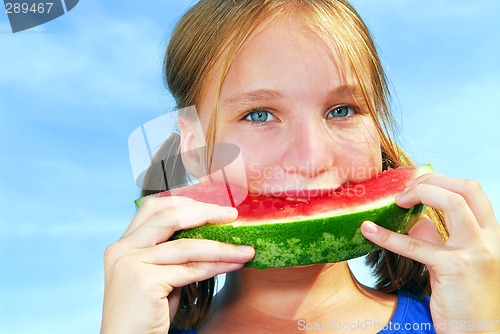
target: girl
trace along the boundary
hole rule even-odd
[[[176,230],[212,223],[226,223],[238,218],[236,209],[210,205],[179,197],[147,199],[120,240],[107,249],[105,255],[105,290],[102,333],[160,333],[186,331],[192,333],[286,333],[306,330],[369,333],[383,332],[500,333],[500,301],[500,229],[488,200],[477,183],[429,173],[408,183],[404,192],[397,197],[397,204],[406,208],[423,203],[442,212],[450,238],[444,243],[434,227],[442,218],[430,209],[407,235],[393,233],[366,221],[360,227],[364,237],[386,249],[369,255],[369,260],[378,279],[377,289],[367,288],[356,281],[345,262],[263,270],[242,268],[254,255],[254,248],[201,240],[167,241]],[[238,146],[244,159],[245,179],[240,181],[252,192],[273,196],[273,189],[310,189],[335,188],[345,183],[362,181],[385,169],[411,164],[411,160],[398,148],[391,136],[392,120],[388,105],[388,92],[384,73],[368,30],[354,8],[345,0],[232,0],[202,0],[182,17],[173,33],[165,58],[165,78],[179,109],[195,105],[202,130],[197,130],[191,117],[181,114],[179,120],[180,136],[172,136],[156,158],[163,159],[176,143],[181,145],[182,161],[166,161],[175,175],[184,170],[195,177],[204,176],[203,166],[213,166],[213,152],[196,153],[200,143],[230,143]],[[224,288],[213,303],[213,275],[228,273]],[[145,185],[162,178],[151,169],[146,178]]]

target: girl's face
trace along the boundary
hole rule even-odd
[[[349,77],[349,72],[344,78],[334,59],[334,51],[317,35],[291,20],[280,19],[253,33],[241,49],[229,71],[222,88],[217,116],[216,141],[235,144],[240,147],[246,170],[246,182],[251,193],[274,195],[295,195],[304,189],[314,190],[336,188],[348,182],[358,182],[374,176],[382,170],[380,138],[370,115],[366,113],[366,107],[358,88]],[[220,64],[214,68],[211,76],[204,86],[198,110],[201,123],[205,130],[208,126],[221,68]]]

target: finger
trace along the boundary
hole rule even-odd
[[[396,253],[432,267],[439,263],[441,254],[443,250],[441,246],[422,240],[414,238],[408,235],[401,234],[388,230],[369,221],[365,221],[361,226],[361,232],[367,239],[380,246],[395,253]]]
[[[478,182],[473,180],[465,180],[431,173],[422,176],[407,183],[405,190],[407,190],[416,185],[422,183],[429,184],[444,188],[452,192],[460,194],[466,201],[481,227],[492,226],[498,225],[491,203]]]
[[[143,250],[141,256],[142,261],[154,264],[162,265],[173,264],[181,264],[191,262],[226,262],[245,263],[251,260],[255,254],[253,247],[247,246],[241,246],[209,240],[187,239],[176,240],[157,245],[156,247]]]
[[[237,209],[230,207],[221,207],[217,205],[209,204],[198,202],[194,202],[194,204],[177,207],[169,207],[160,211],[123,239],[128,241],[132,247],[139,248],[150,247],[166,241],[172,236],[175,231],[182,229],[197,227],[206,223],[225,223],[230,222],[236,219],[238,214]]]
[[[443,212],[451,238],[455,235],[455,238],[460,235],[466,240],[471,234],[476,235],[479,231],[479,227],[475,218],[465,199],[460,195],[440,187],[424,183],[420,183],[411,188],[406,192],[396,197],[396,202],[400,207],[409,208],[420,203],[437,209]]]
[[[443,240],[438,232],[434,223],[427,215],[422,215],[424,216],[420,217],[408,233],[411,237],[419,239],[438,245],[445,245]]]
[[[149,219],[158,213],[159,211],[173,207],[178,207],[186,205],[192,204],[196,201],[186,197],[177,196],[161,197],[149,196],[151,197],[146,198],[129,225],[123,236],[124,237],[128,235]]]
[[[230,272],[241,269],[244,264],[242,263],[218,262],[190,262],[190,263],[168,266],[156,267],[163,271],[163,277],[165,277],[165,282],[174,287],[181,287],[196,282],[208,279],[217,275]]]

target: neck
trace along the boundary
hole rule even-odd
[[[354,295],[361,293],[361,288],[352,275],[346,262],[342,263],[314,265],[302,267],[284,268],[275,268],[262,270],[256,269],[245,269],[226,275],[225,303],[232,308],[242,308],[248,312],[252,312],[283,320],[298,319],[321,316],[321,310],[339,313],[346,310],[346,304],[353,300]]]

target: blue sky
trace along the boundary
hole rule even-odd
[[[0,333],[94,333],[99,331],[103,289],[102,255],[106,247],[120,237],[135,212],[133,201],[139,193],[133,178],[129,161],[127,142],[129,134],[140,125],[173,109],[173,104],[162,86],[161,61],[168,34],[176,20],[195,1],[100,1],[88,0],[81,2],[69,13],[51,22],[24,32],[12,34],[5,12],[0,13],[0,196],[4,209],[0,217]],[[500,106],[497,101],[500,90],[500,68],[497,57],[500,53],[499,23],[500,1],[430,0],[355,0],[355,4],[374,34],[394,92],[396,116],[401,122],[400,139],[407,151],[420,163],[432,163],[438,173],[479,180],[496,209],[500,213],[500,178],[495,177],[500,162],[499,143]]]

